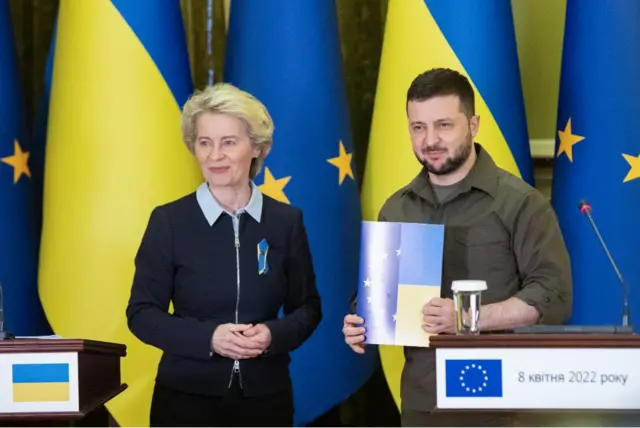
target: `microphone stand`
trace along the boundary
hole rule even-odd
[[[630,312],[628,299],[629,291],[627,285],[622,276],[599,231],[591,215],[591,207],[588,202],[583,200],[578,205],[581,212],[587,217],[616,274],[622,286],[623,296],[623,305],[622,326],[618,325],[540,325],[521,326],[514,328],[514,333],[525,334],[634,334],[634,328],[629,324],[630,318]]]
[[[610,262],[622,286],[623,296],[623,304],[622,327],[628,328],[629,326],[630,312],[628,299],[629,291],[628,287],[611,254],[602,237],[596,224],[591,215],[591,206],[584,200],[580,202],[579,207],[580,211],[586,216],[595,232],[596,235]]]
[[[591,216],[591,206],[588,201],[582,200],[578,205],[580,212],[586,216],[598,239],[611,265],[622,286],[622,329],[633,332],[633,327],[629,326],[629,289],[612,256],[604,241],[596,223]]]

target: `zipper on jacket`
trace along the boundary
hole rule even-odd
[[[239,310],[240,288],[240,253],[239,255],[240,242],[238,232],[234,232],[235,236],[234,243],[236,254],[236,271],[237,285],[236,289],[237,293],[236,297],[235,318],[235,324],[239,324]],[[241,376],[239,360],[235,359],[233,367],[231,373],[229,384],[229,388],[231,387],[233,380],[234,374],[237,374],[239,378],[240,386],[242,389],[242,378]]]

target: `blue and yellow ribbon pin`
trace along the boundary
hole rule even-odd
[[[269,269],[268,265],[267,256],[269,248],[268,242],[264,239],[257,244],[258,271],[260,273],[258,274],[263,275],[267,273]]]

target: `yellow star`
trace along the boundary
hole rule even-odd
[[[353,179],[354,177],[351,166],[352,153],[347,154],[343,144],[341,140],[339,143],[339,156],[326,160],[331,164],[335,166],[339,169],[339,184],[341,184],[346,176],[347,175]]]
[[[0,160],[14,168],[14,185],[18,181],[22,174],[24,174],[28,177],[31,177],[29,166],[28,167],[29,152],[23,152],[17,140],[14,140],[14,155],[5,157]]]
[[[635,179],[640,178],[640,155],[636,157],[625,154],[621,154],[629,164],[631,168],[626,176],[622,182],[626,182]]]
[[[275,179],[271,172],[270,172],[269,168],[265,168],[264,177],[264,183],[258,187],[262,193],[284,203],[290,204],[290,202],[285,194],[283,189],[287,184],[291,178],[291,176],[286,177],[279,179]]]
[[[567,157],[571,162],[573,161],[572,152],[572,147],[577,143],[583,140],[585,137],[573,134],[571,124],[571,118],[569,118],[564,131],[558,129],[558,134],[560,142],[557,157],[559,157],[562,153],[566,153]]]

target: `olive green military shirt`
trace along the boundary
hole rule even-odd
[[[518,177],[497,167],[487,151],[476,143],[477,160],[469,174],[461,181],[452,186],[434,187],[429,180],[427,170],[423,169],[410,183],[393,194],[384,204],[379,215],[379,221],[445,224],[444,252],[441,297],[452,298],[451,281],[459,279],[486,280],[488,288],[483,294],[483,304],[499,302],[514,296],[535,307],[539,313],[539,324],[561,324],[567,320],[572,311],[572,282],[569,258],[555,213],[546,198],[537,190]],[[436,403],[435,370],[435,354],[432,348],[404,347],[406,361],[402,376],[401,392],[403,407],[424,411],[432,410]]]

